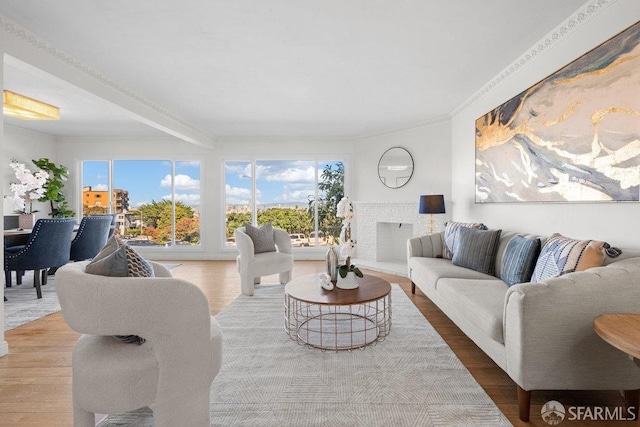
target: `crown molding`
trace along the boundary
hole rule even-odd
[[[216,139],[200,131],[194,126],[182,118],[132,90],[119,84],[91,66],[82,62],[70,54],[53,46],[48,42],[40,38],[26,29],[13,22],[5,17],[0,16],[0,29],[7,35],[15,38],[33,47],[45,55],[63,63],[97,82],[142,105],[158,114],[195,132],[204,136],[209,140],[214,140]]]
[[[564,39],[586,23],[595,17],[605,9],[616,2],[618,0],[595,0],[584,5],[580,8],[571,16],[551,31],[527,51],[519,57],[509,66],[502,70],[499,74],[483,87],[451,112],[449,116],[453,117],[482,97],[497,86],[514,75],[551,49],[557,45]]]
[[[452,116],[449,114],[438,116],[422,120],[421,121],[408,124],[401,126],[386,129],[369,133],[358,135],[351,138],[354,141],[388,135],[394,133],[411,130],[417,128],[431,125],[438,124],[451,120]]]

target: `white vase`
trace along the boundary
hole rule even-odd
[[[18,228],[23,229],[33,229],[33,228],[35,224],[35,218],[34,214],[20,214],[18,217]]]
[[[335,246],[331,246],[328,250],[326,256],[326,261],[327,273],[330,277],[330,281],[335,284],[337,280],[338,274],[339,259],[338,252]]]
[[[343,278],[339,275],[338,275],[336,287],[342,289],[355,289],[359,287],[358,278],[354,272],[347,272],[347,276]]]

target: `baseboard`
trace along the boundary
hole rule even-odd
[[[8,354],[9,347],[7,342],[3,340],[4,341],[0,342],[0,357],[4,356]]]

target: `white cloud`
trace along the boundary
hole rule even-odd
[[[308,203],[308,195],[313,194],[313,190],[309,191],[310,190],[298,190],[294,191],[290,191],[286,192],[275,198],[276,202],[287,203],[292,203],[294,202],[303,204],[305,207]]]
[[[249,200],[245,199],[241,199],[232,197],[227,197],[226,200],[226,204],[229,205],[247,205],[249,204]]]
[[[198,205],[200,201],[200,194],[193,194],[175,193],[175,202],[181,202],[187,205]],[[171,195],[166,195],[162,196],[162,200],[171,200]]]
[[[108,185],[104,184],[98,184],[96,185],[91,187],[92,189],[92,191],[108,191]]]
[[[236,187],[231,187],[229,184],[225,185],[225,192],[226,196],[238,196],[242,198],[250,198],[251,196],[251,189]]]
[[[194,179],[187,175],[181,174],[175,175],[175,190],[198,190],[200,187],[200,180]],[[167,174],[165,178],[161,180],[161,187],[171,187],[171,175]]]
[[[256,167],[256,174],[258,180],[262,179],[268,182],[311,183],[315,183],[315,167],[312,165],[305,165],[297,166],[294,164],[290,164],[285,167],[276,167],[272,165],[266,165],[258,164]]]

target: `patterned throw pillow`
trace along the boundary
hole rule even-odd
[[[612,248],[605,242],[590,240],[578,240],[565,237],[555,232],[547,241],[542,249],[532,276],[531,282],[537,282],[546,279],[560,276],[569,273],[577,271],[582,271],[594,267],[602,266],[607,255],[611,257],[616,257],[622,252],[616,248]]]
[[[507,285],[511,286],[518,283],[525,283],[530,281],[534,269],[541,249],[541,242],[539,238],[527,238],[521,235],[517,235],[510,240],[506,246],[502,264],[500,277]]]
[[[273,227],[271,222],[268,222],[260,227],[256,227],[249,224],[245,224],[246,233],[251,239],[253,241],[255,254],[266,252],[275,252],[276,250],[274,239]]]
[[[487,228],[484,224],[480,223],[466,223],[449,221],[445,224],[444,239],[443,252],[442,257],[445,259],[452,259],[456,241],[458,234],[457,235],[458,230],[462,227],[472,228],[484,230],[487,230]]]
[[[86,267],[85,271],[89,274],[117,277],[154,277],[153,268],[150,262],[141,257],[133,248],[123,244],[119,248],[107,255],[100,258],[96,257]]]
[[[452,264],[471,269],[487,274],[494,275],[495,271],[495,259],[499,241],[502,230],[484,230],[466,227],[460,227],[458,232],[459,234],[456,244],[456,249],[452,259]]]

